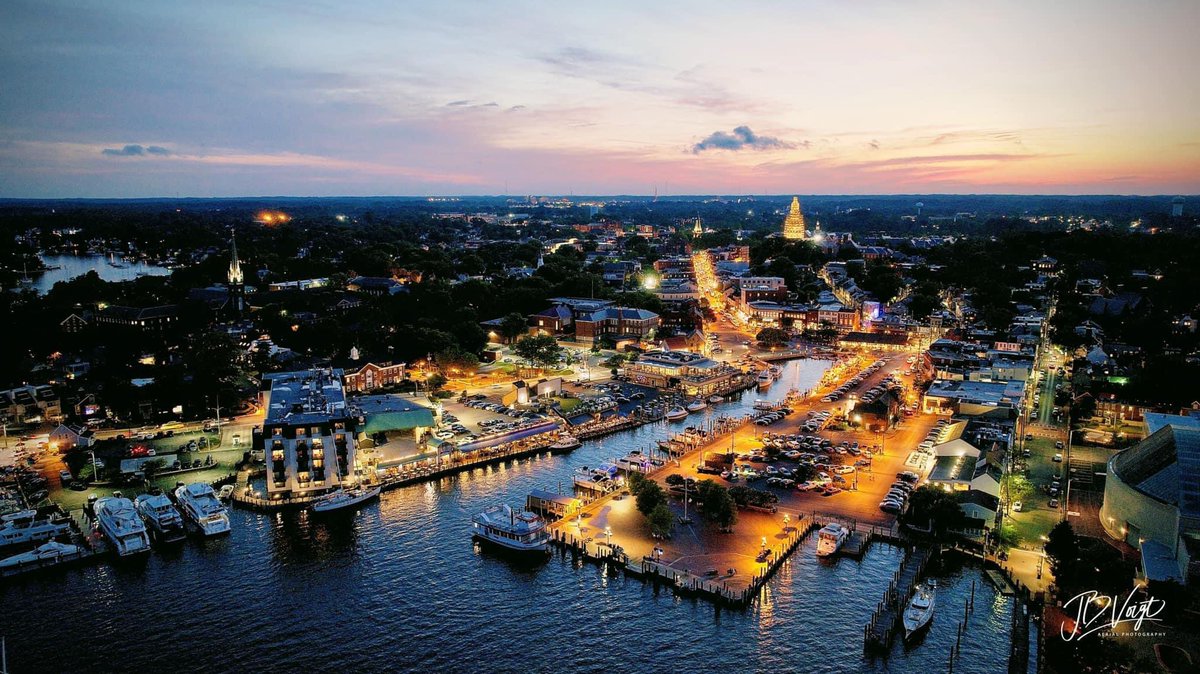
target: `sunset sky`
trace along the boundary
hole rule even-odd
[[[0,197],[501,194],[659,194],[1082,193],[1194,194],[1200,192],[1200,2],[743,2],[293,2],[288,0],[220,2],[6,0],[0,4]]]

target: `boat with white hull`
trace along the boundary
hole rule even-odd
[[[609,493],[619,488],[620,483],[616,478],[619,470],[616,466],[606,464],[592,470],[584,466],[576,470],[573,477],[574,484],[578,487],[603,493]]]
[[[116,554],[120,557],[128,557],[150,552],[150,540],[143,522],[132,502],[128,499],[118,496],[99,498],[94,505],[97,523],[101,532],[113,547]]]
[[[158,543],[169,543],[183,540],[186,536],[183,519],[169,498],[163,494],[144,494],[136,497],[133,504],[149,529],[152,538]]]
[[[818,541],[816,553],[818,557],[828,557],[837,553],[848,538],[849,536],[849,530],[845,527],[836,523],[830,523],[820,530],[818,534]]]
[[[498,545],[512,551],[524,553],[548,553],[551,537],[544,519],[535,513],[524,511],[515,511],[507,505],[491,507],[473,517],[473,536],[477,539]]]
[[[760,371],[756,378],[757,386],[761,389],[765,389],[770,387],[774,380],[774,378],[770,370],[765,369]]]
[[[360,486],[347,489],[340,489],[321,497],[312,504],[311,510],[317,514],[351,510],[379,496],[381,490],[381,486]]]
[[[674,407],[665,414],[665,418],[669,421],[679,421],[687,418],[688,414],[689,414],[687,410],[681,407]]]
[[[207,537],[216,536],[230,533],[231,527],[227,509],[220,501],[211,486],[205,483],[195,483],[181,486],[175,490],[176,502],[184,518],[199,530],[201,534]]]
[[[12,546],[43,543],[58,537],[67,535],[71,532],[69,522],[43,517],[38,517],[35,510],[25,510],[0,516],[0,548]]]
[[[686,406],[686,409],[689,414],[698,412],[702,411],[707,408],[707,404],[701,399],[698,398]]]
[[[930,623],[934,613],[936,601],[935,593],[936,581],[931,579],[918,588],[903,615],[903,622],[905,633],[905,639],[911,638],[926,628]]]
[[[556,454],[569,452],[582,446],[582,442],[574,436],[568,435],[561,435],[558,440],[549,446],[551,453]]]
[[[19,554],[0,560],[0,571],[15,569],[31,566],[46,566],[65,561],[76,559],[82,556],[83,550],[79,546],[51,541],[41,545],[34,550]]]

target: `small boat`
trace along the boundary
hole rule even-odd
[[[648,472],[653,468],[654,464],[650,459],[639,450],[634,450],[624,457],[617,459],[615,463],[617,467],[625,471],[642,472]]]
[[[582,442],[574,436],[568,435],[561,435],[557,441],[549,446],[551,453],[556,454],[569,452],[582,446]]]
[[[186,536],[186,532],[182,518],[168,497],[162,494],[155,495],[143,494],[135,498],[134,505],[140,515],[147,525],[154,540],[160,543],[169,543],[183,540]]]
[[[231,527],[227,509],[221,503],[211,486],[205,482],[179,486],[175,491],[176,502],[185,519],[192,523],[205,537],[230,533]]]
[[[687,410],[681,407],[674,407],[668,411],[665,416],[668,421],[679,421],[687,418],[688,414],[689,414]]]
[[[145,527],[132,502],[127,498],[115,496],[99,498],[95,504],[96,519],[101,532],[113,546],[114,550],[119,557],[128,557],[150,552],[150,540]]]
[[[782,369],[778,366],[773,365],[768,368],[773,378],[778,378],[782,373]]]
[[[381,486],[361,486],[347,489],[340,489],[321,497],[312,504],[311,509],[314,514],[321,513],[327,513],[352,509],[366,502],[379,496],[381,490]]]
[[[0,548],[11,546],[41,543],[46,542],[58,537],[67,535],[71,532],[69,522],[42,517],[38,517],[36,510],[24,510],[0,516]]]
[[[761,411],[768,411],[776,409],[776,403],[766,400],[758,399],[753,404],[753,409]]]
[[[935,598],[936,580],[931,579],[918,588],[903,615],[903,623],[905,631],[905,639],[909,639],[927,627],[933,616],[935,605]]]
[[[687,413],[694,413],[702,411],[707,408],[707,404],[701,399],[698,398],[686,406]]]
[[[820,530],[818,536],[818,541],[816,553],[818,557],[827,557],[836,553],[841,547],[849,536],[849,530],[845,527],[836,523],[830,523]]]
[[[489,542],[513,551],[525,553],[545,553],[549,551],[550,535],[544,519],[535,513],[524,511],[514,511],[509,505],[491,506],[473,518],[473,536],[483,541]]]
[[[66,559],[73,559],[78,557],[82,554],[82,550],[79,546],[50,541],[31,551],[19,554],[0,560],[0,569],[8,569],[34,565],[41,565]]]
[[[719,395],[711,395],[707,400],[709,404],[719,404],[725,401],[725,398]]]
[[[573,477],[574,484],[579,487],[603,493],[608,493],[617,489],[620,485],[616,478],[619,471],[618,467],[610,464],[605,464],[597,468],[590,469],[585,466],[576,470]]]

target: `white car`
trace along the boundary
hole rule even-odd
[[[1022,512],[1023,507],[1023,503],[1020,501],[1015,501],[1012,506],[1012,510],[1015,512]]]

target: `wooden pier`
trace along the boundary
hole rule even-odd
[[[891,646],[897,626],[917,584],[934,552],[931,548],[921,547],[912,549],[902,563],[885,592],[883,600],[879,602],[871,618],[864,627],[864,649],[875,647],[887,649]]]
[[[789,528],[782,546],[767,550],[763,560],[766,565],[762,573],[752,576],[749,585],[741,589],[730,588],[725,580],[702,576],[679,570],[648,557],[632,561],[619,546],[609,546],[602,542],[585,540],[560,529],[553,530],[553,544],[565,554],[570,553],[599,564],[608,564],[627,575],[669,585],[679,596],[698,596],[726,606],[746,607],[758,596],[763,586],[777,571],[782,564],[820,524],[810,515],[803,515]]]

